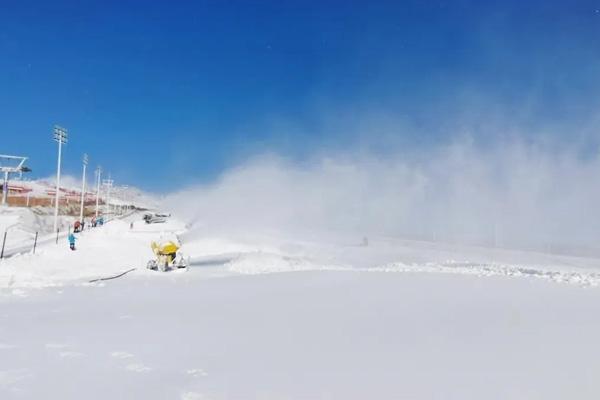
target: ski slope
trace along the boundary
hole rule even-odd
[[[53,230],[54,218],[52,214],[53,210],[46,208],[28,208],[6,207],[0,206],[0,242],[3,238],[6,231],[5,255],[14,253],[13,249],[22,248],[28,251],[32,249],[36,232],[39,234],[38,239],[41,240],[48,236],[56,237],[52,233]],[[60,216],[58,225],[61,230],[66,232],[69,226],[74,222],[75,218],[68,216]]]
[[[239,234],[203,231],[175,220],[162,224],[146,225],[135,215],[80,234],[75,253],[70,251],[66,242],[43,244],[35,255],[22,254],[0,262],[0,398],[7,399],[315,399],[507,399],[595,399],[599,396],[600,350],[595,344],[600,333],[597,259],[464,247],[372,237],[366,247],[360,238],[315,236],[310,239],[268,233]],[[152,255],[148,242],[161,236],[178,235],[191,262],[188,271],[156,272],[142,268]],[[92,283],[88,281],[117,274],[133,268],[137,269],[117,279]]]

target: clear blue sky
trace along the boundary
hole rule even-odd
[[[600,103],[600,1],[344,1],[31,1],[3,0],[0,15],[0,153],[27,154],[36,176],[49,176],[55,169],[55,148],[50,131],[55,122],[70,129],[70,141],[65,151],[65,172],[78,176],[81,153],[88,152],[93,162],[109,168],[117,180],[153,190],[172,189],[189,182],[211,180],[226,168],[258,152],[273,151],[298,160],[322,149],[345,150],[368,140],[375,150],[385,147],[385,137],[397,135],[407,142],[426,143],[443,140],[465,124],[484,137],[486,116],[493,113],[497,125],[535,127],[535,131],[565,125],[565,138],[575,126],[588,127],[594,122]],[[411,128],[403,129],[382,122],[397,119]]]

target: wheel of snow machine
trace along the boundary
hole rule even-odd
[[[155,260],[149,260],[147,264],[147,268],[151,270],[158,270],[158,266]]]
[[[173,263],[173,266],[178,269],[185,269],[187,268],[189,263],[187,258],[180,254],[179,258]]]

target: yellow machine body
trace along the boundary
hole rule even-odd
[[[153,251],[157,256],[162,255],[168,255],[176,253],[179,249],[179,246],[175,243],[171,241],[166,241],[161,243],[157,243],[153,241],[152,243],[151,241],[151,246]]]
[[[180,253],[178,253],[181,246],[176,238],[170,240],[163,238],[158,242],[152,241],[150,244],[156,259],[148,261],[146,268],[153,270],[168,271],[178,269],[187,269],[188,263]]]

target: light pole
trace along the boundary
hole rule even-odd
[[[127,185],[123,185],[122,188],[122,194],[121,199],[124,204],[121,205],[121,212],[123,215],[124,209],[126,213],[128,209],[128,193],[127,193],[129,186]]]
[[[3,188],[2,205],[5,205],[7,201],[8,189],[8,181],[9,171],[5,169],[4,173]]]
[[[79,221],[83,223],[83,219],[84,203],[85,197],[86,175],[86,169],[88,162],[88,156],[85,152],[82,159],[83,165],[83,171],[82,182],[81,199],[80,214]]]
[[[106,215],[107,221],[108,221],[110,210],[110,201],[111,189],[113,185],[114,181],[110,178],[110,174],[109,173],[109,178],[104,180],[102,184],[106,186],[106,193],[107,191],[106,200]]]
[[[57,174],[56,183],[55,204],[54,227],[54,232],[56,232],[58,228],[59,194],[60,183],[61,163],[61,153],[62,145],[67,143],[67,130],[59,126],[55,125],[53,133],[54,140],[58,142],[58,153]]]
[[[95,215],[96,219],[98,218],[99,210],[99,204],[100,190],[100,186],[102,169],[99,165],[96,169],[97,182],[96,201],[96,206]]]

